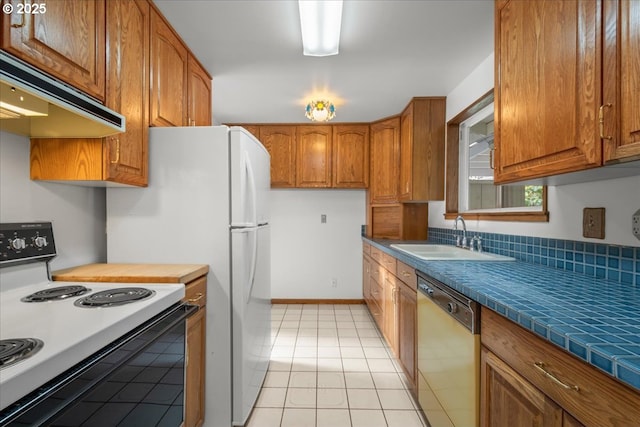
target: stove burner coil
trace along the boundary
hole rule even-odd
[[[13,339],[6,339],[0,340],[0,369],[2,369],[26,359],[39,351],[44,345],[43,341],[33,338],[17,338]]]
[[[21,301],[26,302],[42,302],[55,300],[59,300],[82,295],[90,291],[91,290],[84,286],[76,285],[71,285],[69,286],[64,286],[46,289],[34,293],[22,298]]]
[[[102,307],[108,307],[117,306],[146,299],[152,297],[156,292],[145,288],[129,287],[131,288],[116,288],[95,293],[79,299],[75,301],[74,305],[85,308]]]

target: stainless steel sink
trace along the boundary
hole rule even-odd
[[[427,260],[449,260],[472,261],[514,261],[515,258],[505,256],[491,253],[472,251],[454,246],[434,244],[392,244],[391,247],[422,259]]]

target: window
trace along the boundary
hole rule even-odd
[[[446,218],[452,218],[459,214],[469,218],[492,220],[548,221],[548,215],[546,211],[546,187],[537,185],[493,185],[493,156],[494,152],[493,131],[493,95],[491,91],[447,124],[447,183]]]

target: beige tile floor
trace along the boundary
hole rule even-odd
[[[270,367],[256,405],[247,426],[252,427],[425,427],[417,408],[417,404],[406,389],[404,374],[380,335],[365,305],[306,305],[274,305],[272,309],[272,336],[273,346]]]

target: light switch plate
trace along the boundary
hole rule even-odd
[[[605,208],[583,208],[583,237],[588,238],[605,239]]]

